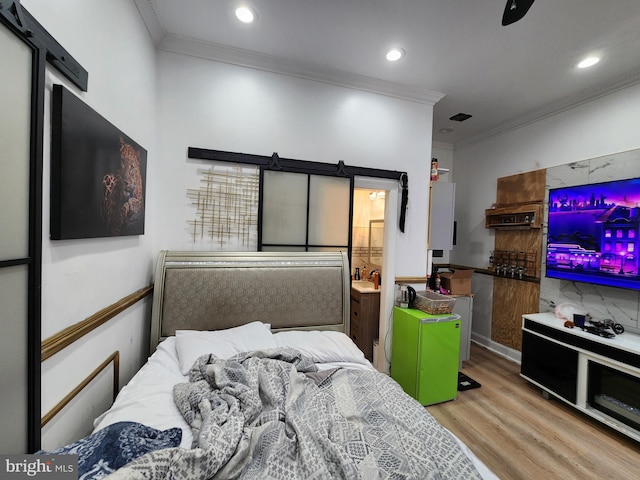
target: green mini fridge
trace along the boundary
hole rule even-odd
[[[461,324],[459,314],[431,315],[416,309],[394,307],[390,372],[393,379],[400,384],[404,391],[423,405],[429,405],[455,399],[457,395],[460,339]]]

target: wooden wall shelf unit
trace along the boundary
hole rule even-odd
[[[492,265],[494,271],[491,331],[491,340],[516,350],[522,349],[521,315],[539,310],[540,292],[539,279],[541,275],[543,210],[545,195],[546,169],[497,178],[496,201],[493,208],[486,210],[486,227],[494,231],[494,265]],[[528,281],[519,281],[520,272],[519,267],[525,267],[522,277]],[[516,273],[512,276],[514,266]]]
[[[485,210],[485,228],[508,229],[528,229],[533,228],[538,229],[542,227],[542,202],[536,202],[534,203],[503,205],[498,205],[493,208]]]
[[[450,264],[433,264],[439,269],[473,269],[475,273],[495,277],[499,276],[493,267],[487,268],[478,267],[466,265]],[[512,280],[540,284],[540,278],[535,276],[525,275],[521,278],[515,276]],[[426,279],[421,279],[421,281],[410,282],[406,281],[398,281],[397,278],[395,283],[425,283]],[[512,279],[510,276],[504,277],[505,278]],[[401,279],[406,277],[397,277]]]

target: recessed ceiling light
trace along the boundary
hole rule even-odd
[[[601,60],[599,59],[601,58],[592,56],[584,59],[580,62],[577,65],[578,68],[587,68],[592,66],[596,64]]]
[[[236,8],[235,13],[236,17],[242,22],[247,24],[252,23],[255,19],[256,15],[253,9],[245,5],[242,5]]]
[[[403,49],[399,48],[393,48],[388,51],[386,55],[386,59],[389,61],[394,62],[400,59],[405,55],[405,51]]]

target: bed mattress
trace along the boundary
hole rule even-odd
[[[114,404],[110,409],[94,421],[94,432],[111,425],[123,421],[137,422],[159,430],[163,430],[179,427],[183,433],[180,446],[185,449],[191,449],[194,445],[194,438],[191,427],[187,422],[178,408],[174,399],[174,385],[185,384],[189,381],[189,372],[185,372],[185,362],[193,358],[182,358],[187,350],[191,356],[199,356],[198,348],[194,348],[192,343],[186,343],[181,337],[192,332],[177,332],[176,336],[169,337],[159,345],[148,361],[125,387],[120,392]],[[349,345],[326,345],[317,341],[317,337],[309,338],[309,333],[284,332],[272,334],[275,348],[289,348],[295,343],[305,355],[313,359],[319,371],[331,371],[336,368],[360,370],[374,372],[375,370],[358,349]],[[481,476],[486,480],[498,478],[454,435],[442,427],[470,460]],[[339,337],[332,331],[332,339],[339,338],[342,343],[342,337],[350,341],[346,336]],[[206,349],[206,344],[199,347]],[[339,349],[340,355],[335,354]]]

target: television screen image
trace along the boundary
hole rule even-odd
[[[640,246],[640,178],[601,183],[549,189],[549,204],[546,273],[546,277],[624,288],[640,290],[639,262]]]

